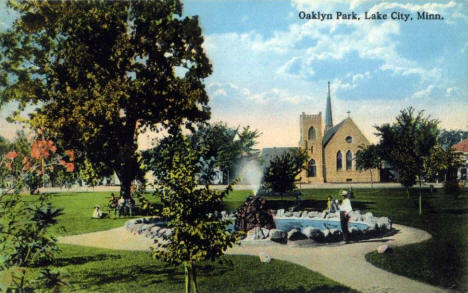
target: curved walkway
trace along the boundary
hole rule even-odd
[[[375,250],[380,245],[398,246],[416,243],[429,239],[431,235],[422,230],[400,225],[393,225],[396,231],[393,235],[382,238],[363,241],[346,245],[338,245],[334,244],[312,247],[293,247],[285,245],[257,246],[236,246],[228,250],[226,254],[249,255],[257,256],[261,253],[265,253],[274,258],[298,264],[352,288],[365,293],[422,292],[447,292],[447,290],[433,286],[385,271],[374,266],[365,260],[365,254]],[[114,249],[133,250],[148,250],[152,245],[152,240],[141,235],[133,235],[122,228],[71,236],[59,237],[59,243]]]

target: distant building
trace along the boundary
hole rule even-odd
[[[263,148],[261,152],[261,162],[262,168],[268,167],[270,163],[270,161],[274,159],[274,158],[282,155],[286,153],[294,151],[298,147],[274,147],[270,148]]]
[[[467,180],[468,160],[468,139],[464,139],[459,143],[452,146],[452,149],[456,152],[461,154],[462,163],[463,165],[457,169],[457,179],[463,180]]]
[[[333,121],[330,88],[330,83],[328,83],[328,92],[325,119],[325,126],[322,125],[322,113],[310,115],[303,112],[300,116],[300,137],[299,148],[307,150],[309,157],[305,170],[301,174],[301,182],[306,183],[314,183],[331,182],[335,183],[344,182],[371,182],[371,176],[369,171],[360,171],[356,169],[356,155],[359,151],[359,146],[364,145],[369,145],[369,141],[362,133],[353,120],[349,117],[334,126]],[[373,171],[373,181],[380,181],[380,175],[377,169]]]

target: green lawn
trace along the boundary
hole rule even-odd
[[[61,245],[62,252],[56,261],[56,267],[66,270],[70,275],[68,280],[71,286],[64,291],[83,292],[184,292],[184,278],[183,267],[171,267],[152,259],[149,252],[137,252],[112,250],[82,247],[69,245]],[[237,292],[241,293],[254,292],[356,292],[331,280],[300,266],[282,261],[274,260],[268,264],[261,263],[257,257],[241,256],[224,256],[223,263],[213,262],[204,262],[199,267],[198,278],[200,292]]]
[[[366,256],[367,260],[377,266],[389,271],[438,286],[464,291],[468,291],[468,189],[457,200],[450,195],[445,194],[443,190],[438,190],[432,194],[427,190],[423,190],[423,216],[418,215],[417,189],[413,189],[409,201],[405,189],[356,189],[353,201],[353,208],[365,212],[369,211],[378,216],[389,216],[395,223],[420,228],[432,234],[433,238],[423,243],[397,248],[390,253],[382,255],[375,252]],[[324,209],[326,205],[326,198],[328,194],[337,195],[339,190],[303,190],[303,196],[304,200],[303,204],[304,208],[318,210]],[[269,204],[273,208],[293,206],[293,198],[285,198],[284,202],[277,198],[270,198]]]
[[[374,264],[387,270],[435,285],[464,291],[468,290],[467,272],[466,267],[468,263],[468,235],[464,232],[468,230],[468,191],[464,193],[459,199],[455,199],[449,195],[444,194],[443,190],[437,190],[433,195],[425,189],[423,216],[418,216],[417,189],[412,190],[412,197],[408,200],[404,189],[356,189],[353,201],[353,208],[364,212],[370,211],[379,216],[389,216],[396,223],[424,229],[433,235],[432,239],[423,243],[394,249],[391,253],[382,255],[372,253],[367,256],[368,260]],[[66,228],[65,232],[56,228],[56,233],[69,235],[108,229],[121,226],[128,218],[115,219],[111,217],[106,219],[92,220],[91,216],[94,205],[98,204],[105,208],[110,193],[61,193],[53,195],[52,199],[55,206],[65,208],[65,214],[60,217],[60,224]],[[323,189],[319,190],[303,190],[303,209],[321,210],[325,208],[327,195],[331,194],[336,195],[338,190]],[[227,209],[233,210],[240,206],[251,192],[242,190],[236,190],[226,199],[225,204]],[[294,197],[285,197],[282,201],[277,197],[270,197],[269,202],[270,207],[275,209],[294,205]],[[111,263],[119,271],[119,264],[124,265],[127,261],[125,256],[127,252],[111,252],[120,255],[125,261]],[[67,246],[62,257],[67,257],[73,251]],[[83,249],[83,253],[91,254],[95,249]],[[104,252],[99,249],[101,255],[106,255],[112,251]],[[108,259],[99,265],[107,266],[106,262],[113,259]],[[248,261],[240,260],[242,266]],[[277,262],[278,268],[284,265]],[[234,265],[233,272],[238,269]],[[116,285],[122,283],[115,281]],[[87,268],[81,267],[86,272]],[[245,278],[255,277],[253,275]],[[75,253],[80,252],[75,249]]]

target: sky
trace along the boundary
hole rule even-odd
[[[392,122],[402,109],[411,106],[440,120],[440,127],[448,129],[468,129],[468,1],[374,1],[370,0],[288,1],[192,1],[184,1],[184,16],[198,15],[205,39],[204,48],[213,66],[213,74],[204,81],[209,96],[213,122],[222,120],[232,126],[249,126],[262,132],[257,148],[270,147],[297,146],[299,139],[299,115],[303,112],[310,114],[324,113],[327,94],[327,82],[330,81],[334,120],[335,125],[349,115],[372,143],[377,141],[374,126]],[[0,111],[0,135],[12,138],[18,126],[6,123],[4,119],[13,106],[9,105]],[[12,17],[0,4],[0,29],[5,29],[10,25]],[[325,20],[301,19],[299,14],[332,13],[333,19]],[[441,15],[441,20],[417,20],[417,11]],[[364,20],[364,12],[387,14],[387,20]],[[355,12],[360,20],[336,19],[336,12],[349,13]],[[392,12],[409,15],[413,19],[407,21],[390,19]],[[152,135],[146,134],[139,139],[142,146],[148,146]]]

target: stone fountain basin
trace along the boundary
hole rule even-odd
[[[284,231],[289,231],[293,229],[297,229],[303,231],[307,227],[311,227],[315,229],[322,230],[337,230],[341,231],[341,225],[339,220],[329,219],[312,218],[290,217],[274,217],[275,224],[277,229]],[[364,231],[370,229],[369,225],[363,222],[349,222],[348,226],[352,231],[353,227],[359,230]]]

